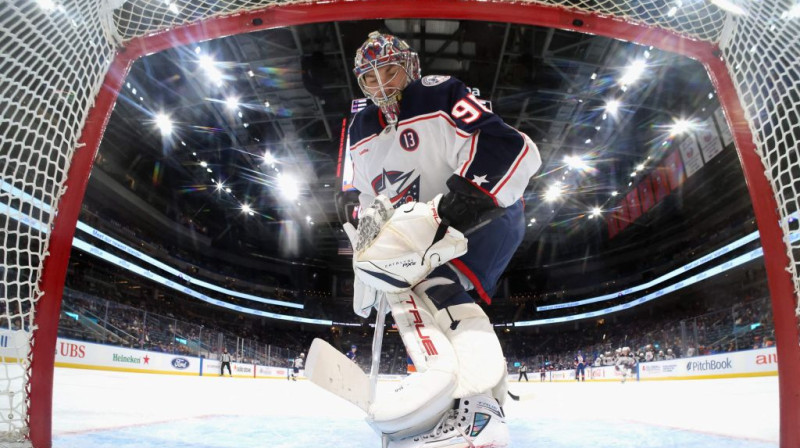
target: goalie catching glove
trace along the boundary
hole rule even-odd
[[[375,239],[382,228],[392,215],[394,210],[390,200],[382,195],[378,195],[360,217],[358,230],[349,222],[343,225],[354,252],[362,250]],[[357,274],[354,280],[354,288],[353,307],[355,314],[365,318],[369,316],[372,308],[378,304],[381,292],[361,281]],[[356,270],[354,255],[354,271]]]
[[[366,240],[374,234],[375,216],[381,216],[377,211],[370,213],[371,207],[362,218],[357,234],[350,225],[345,225],[345,229],[350,237],[354,248],[354,268],[357,278],[367,286],[385,292],[394,293],[407,290],[426,278],[433,269],[467,252],[467,240],[462,233],[452,227],[440,230],[441,222],[437,210],[441,194],[432,201],[427,203],[410,202],[397,208],[372,239]],[[372,215],[366,223],[363,218]]]

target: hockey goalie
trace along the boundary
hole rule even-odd
[[[505,447],[510,443],[503,408],[507,387],[507,369],[501,346],[488,318],[476,299],[490,304],[494,287],[523,237],[525,227],[522,194],[541,163],[539,152],[529,137],[504,123],[457,79],[446,76],[421,76],[418,57],[402,39],[374,31],[356,52],[354,72],[361,90],[373,103],[356,115],[349,131],[360,208],[358,228],[345,224],[354,249],[353,265],[356,277],[354,311],[365,318],[384,294],[404,344],[417,370],[390,392],[379,394],[367,408],[369,422],[389,447]]]

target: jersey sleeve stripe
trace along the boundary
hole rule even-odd
[[[490,296],[486,292],[483,287],[481,283],[473,271],[462,261],[458,259],[454,259],[449,262],[456,268],[456,269],[467,277],[473,285],[475,289],[478,294],[486,303],[490,305],[492,300]]]
[[[474,186],[491,198],[496,206],[500,207],[500,206],[497,199],[495,195],[490,192],[474,182],[470,181],[473,186]]]
[[[513,166],[506,174],[496,186],[492,189],[492,193],[497,194],[513,175],[516,170],[521,162],[525,157],[529,151],[529,145],[525,142],[524,148],[520,155],[517,158]]]
[[[474,159],[476,143],[477,141],[477,135],[473,135],[470,150],[470,152],[467,161],[465,161],[459,174],[460,176],[465,177],[466,172],[471,165]]]
[[[352,152],[356,150],[358,147],[364,144],[378,136],[378,134],[372,134],[374,135],[365,138],[355,144],[351,146],[349,150]]]
[[[440,111],[433,114],[426,115],[420,116],[408,121],[403,121],[398,124],[398,127],[415,123],[421,121],[437,118],[437,117],[442,118],[452,127],[456,130],[457,135],[463,138],[469,138],[472,134],[465,132],[458,128],[454,121],[446,114]]]

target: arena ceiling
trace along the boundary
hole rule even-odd
[[[431,20],[382,20],[304,25],[238,35],[153,54],[135,62],[121,93],[101,147],[98,165],[166,214],[186,216],[205,228],[212,243],[224,248],[233,240],[244,241],[265,255],[297,262],[347,268],[349,260],[336,252],[345,237],[340,227],[345,205],[355,199],[341,192],[337,175],[343,120],[350,115],[351,101],[361,96],[351,71],[354,52],[371,30],[389,31],[407,40],[419,54],[423,73],[457,76],[491,103],[495,112],[537,142],[544,164],[525,194],[529,232],[513,263],[518,266],[549,263],[572,251],[555,251],[544,259],[530,254],[546,242],[601,249],[609,247],[603,217],[640,173],[645,173],[662,154],[674,123],[718,106],[709,78],[700,64],[684,57],[627,42],[574,32],[502,23]],[[113,212],[118,218],[143,223],[150,218],[126,213],[123,206]],[[559,182],[560,198],[546,201],[546,192]],[[579,157],[586,166],[569,166],[566,157]],[[295,188],[297,196],[288,200],[284,190]],[[89,187],[89,198],[99,187],[93,179]],[[113,210],[115,202],[107,199],[103,207]],[[162,132],[167,117],[172,130]],[[601,216],[590,217],[596,207]]]

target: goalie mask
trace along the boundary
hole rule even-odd
[[[384,34],[374,31],[356,52],[354,73],[357,78],[359,86],[364,94],[368,98],[380,108],[388,124],[393,125],[397,123],[399,115],[399,102],[403,90],[409,83],[420,78],[420,68],[418,56],[409,46],[406,42],[392,35]]]

